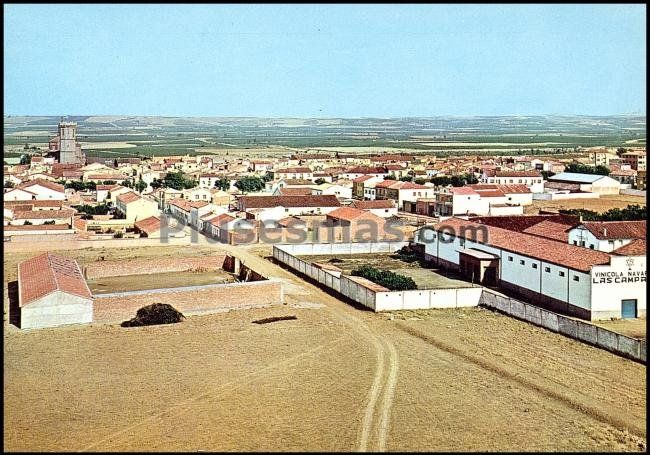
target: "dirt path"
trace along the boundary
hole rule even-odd
[[[377,363],[372,385],[368,393],[367,403],[363,416],[358,443],[358,451],[364,452],[374,445],[377,452],[385,449],[390,427],[390,411],[397,381],[398,361],[398,353],[391,341],[384,337],[380,332],[372,330],[363,320],[354,315],[357,310],[333,297],[314,285],[308,283],[259,255],[252,252],[246,247],[229,245],[211,242],[200,235],[199,245],[209,244],[220,250],[228,252],[238,257],[245,264],[269,278],[277,278],[290,285],[285,288],[285,299],[291,303],[309,298],[315,301],[326,303],[327,308],[361,340],[372,347],[375,353]]]

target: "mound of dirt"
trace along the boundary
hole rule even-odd
[[[169,304],[155,303],[141,308],[137,311],[136,315],[133,319],[122,322],[121,327],[136,327],[140,326],[164,324],[178,323],[185,319],[184,315]]]

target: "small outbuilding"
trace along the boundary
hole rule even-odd
[[[89,323],[93,321],[93,302],[91,292],[76,261],[72,259],[47,252],[22,262],[18,266],[18,283],[20,315],[20,326],[24,329],[51,327],[70,324]]]

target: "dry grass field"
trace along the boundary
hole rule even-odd
[[[548,201],[534,200],[532,205],[525,207],[525,214],[537,214],[541,210],[549,210],[554,211],[562,209],[585,209],[597,212],[602,213],[614,208],[624,208],[630,205],[635,205],[646,206],[646,198],[641,196],[621,195],[606,195],[599,198],[591,199],[575,199]]]
[[[123,255],[155,258],[163,254],[209,254],[210,248],[235,252],[252,268],[285,282],[286,305],[269,308],[191,317],[179,324],[133,328],[96,324],[23,332],[5,322],[4,343],[4,446],[7,451],[45,450],[96,451],[233,451],[237,450],[372,451],[644,451],[646,446],[646,385],[645,366],[505,316],[479,309],[400,312],[391,317],[357,309],[258,256],[267,250],[222,246],[186,248],[165,247],[104,251],[107,261]],[[298,319],[259,325],[251,323],[263,317],[295,315]],[[82,262],[103,254],[97,250],[70,251]],[[18,253],[4,258],[15,270]]]

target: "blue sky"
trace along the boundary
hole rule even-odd
[[[606,115],[636,112],[646,115],[646,5],[131,5],[60,5],[4,5],[4,111],[12,115],[154,115],[310,117],[385,117],[459,115],[558,114]]]

